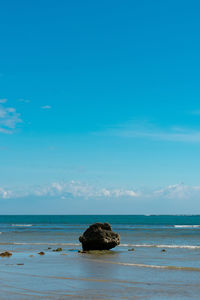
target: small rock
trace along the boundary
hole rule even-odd
[[[87,251],[79,250],[78,249],[78,253],[87,253]]]
[[[20,263],[16,265],[21,266],[25,264],[23,263]]]
[[[34,257],[34,255],[29,255],[29,257]]]
[[[41,255],[45,255],[46,254],[42,251],[37,254]]]
[[[0,253],[0,257],[8,257],[12,256],[12,253],[11,253],[7,251],[6,251],[2,253]]]
[[[161,252],[166,252],[166,250],[164,249],[162,249]]]
[[[53,249],[50,247],[48,247],[48,250]]]
[[[129,249],[127,250],[129,251],[135,251],[135,249],[133,248]]]
[[[54,252],[58,252],[62,251],[62,248],[58,248],[54,250],[52,251]]]

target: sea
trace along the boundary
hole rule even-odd
[[[0,252],[9,251],[13,255],[9,257],[0,257],[0,299],[200,299],[200,215],[27,215],[9,216],[1,215],[0,220]],[[113,230],[121,235],[121,244],[110,251],[92,251],[88,253],[82,253],[79,237],[93,222],[107,222],[111,224]],[[63,251],[54,251],[60,247]],[[43,251],[43,255],[37,254]]]

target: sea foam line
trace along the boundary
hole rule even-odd
[[[36,243],[38,242],[34,243],[30,243],[18,242],[13,242],[9,243],[0,243],[0,245],[50,245],[54,246],[58,245],[67,246],[80,246],[80,244],[78,243],[50,243],[52,242],[46,243]]]
[[[30,224],[11,224],[11,226],[16,227],[30,227],[34,225]]]
[[[173,245],[157,244],[122,244],[119,246],[124,247],[137,247],[154,248],[170,248],[174,249],[178,248],[183,249],[200,249],[200,245]]]
[[[151,265],[143,264],[129,263],[109,261],[98,260],[94,260],[97,262],[115,264],[125,266],[131,266],[135,267],[150,268],[159,269],[176,270],[191,271],[195,271],[200,272],[200,268],[196,267],[191,267],[175,266],[171,265],[173,266],[166,265],[168,266],[160,265]]]
[[[200,228],[200,225],[174,225],[174,228]]]

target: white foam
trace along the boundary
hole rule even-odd
[[[17,227],[30,227],[34,225],[30,224],[13,224],[10,226]]]
[[[124,247],[137,247],[154,248],[170,248],[174,249],[178,248],[183,249],[200,249],[200,245],[174,245],[158,244],[122,244],[119,246]]]
[[[80,246],[80,244],[78,243],[50,243],[52,242],[48,243],[43,242],[39,243],[36,242],[35,244],[34,242],[32,243],[16,242],[12,242],[14,243],[0,243],[1,246],[2,244],[5,245],[5,244],[10,245],[42,245],[57,246],[57,245],[60,246],[58,245],[67,246]]]
[[[116,264],[124,266],[131,266],[135,267],[150,268],[160,269],[175,270],[192,271],[196,271],[200,272],[200,268],[196,267],[188,267],[180,266],[158,265],[150,265],[144,264],[128,263],[120,262],[106,261],[100,260],[102,261],[96,260],[94,261],[97,261],[105,263]]]
[[[200,225],[174,225],[175,228],[200,228]]]

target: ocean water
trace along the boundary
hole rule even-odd
[[[52,216],[0,216],[0,251],[11,251],[13,255],[9,258],[0,258],[0,299],[127,299],[199,299],[200,291],[200,216],[178,216],[128,215],[124,216],[116,215]],[[88,226],[95,222],[109,222],[114,230],[120,234],[122,243],[111,251],[103,252],[79,253],[81,246],[78,239]],[[62,248],[62,252],[53,252],[58,247]],[[38,255],[40,251],[46,252],[43,256]]]

